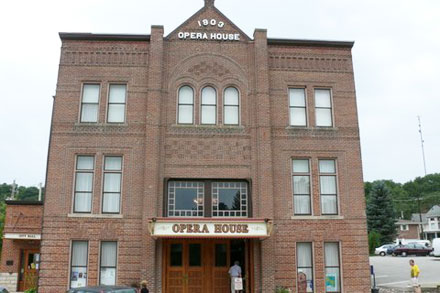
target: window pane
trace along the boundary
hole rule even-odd
[[[215,244],[215,266],[218,267],[226,267],[227,265],[227,249],[226,244]]]
[[[100,284],[103,285],[115,285],[116,281],[116,269],[114,268],[101,268],[100,275]]]
[[[297,263],[298,267],[312,267],[312,244],[310,243],[297,243]]]
[[[87,241],[73,241],[72,244],[72,266],[87,266],[88,250],[88,245]]]
[[[184,86],[179,89],[179,98],[178,103],[181,104],[193,104],[193,90],[191,87],[187,86]]]
[[[104,192],[120,192],[121,188],[121,174],[119,173],[105,173],[104,176]]]
[[[224,93],[225,97],[224,98],[224,104],[227,105],[239,105],[239,93],[237,89],[232,87],[230,87],[226,89]]]
[[[330,90],[326,89],[315,89],[315,106],[318,107],[327,108],[331,108],[331,101],[330,94]]]
[[[306,106],[305,101],[305,89],[290,89],[290,106],[304,107]]]
[[[305,159],[297,159],[293,160],[293,172],[298,173],[308,173],[309,171],[309,160]]]
[[[328,266],[339,266],[339,244],[337,243],[325,243],[325,265]]]
[[[332,120],[331,113],[331,109],[315,109],[316,113],[316,125],[319,126],[332,126]]]
[[[216,124],[216,106],[202,106],[202,112],[201,116],[202,120],[201,123],[204,124]]]
[[[109,105],[108,114],[108,122],[113,123],[121,123],[125,121],[125,104],[111,104]]]
[[[306,126],[306,109],[304,108],[290,108],[290,125],[295,126]]]
[[[126,97],[126,85],[110,85],[109,103],[125,103]]]
[[[209,104],[210,105],[216,105],[216,91],[214,88],[210,87],[205,87],[202,91],[202,104],[205,105]]]
[[[80,193],[76,192],[75,195],[74,212],[91,212],[91,193]]]
[[[119,207],[120,203],[120,193],[104,193],[103,200],[103,212],[106,213],[119,213],[120,209]]]
[[[224,114],[224,124],[231,125],[238,125],[239,123],[239,107],[235,106],[225,106],[224,109],[225,113]]]
[[[336,177],[334,176],[322,176],[321,174],[320,179],[320,191],[321,195],[325,195],[328,194],[332,195],[337,193],[336,190]]]
[[[110,157],[105,157],[105,170],[108,171],[120,171],[122,168],[122,157],[116,157],[108,156]]]
[[[80,170],[93,170],[94,168],[94,157],[92,156],[78,156],[77,159],[77,169]]]
[[[303,196],[295,195],[294,198],[294,213],[297,214],[311,214],[311,209],[310,196]]]
[[[298,279],[299,279],[301,274],[304,274],[307,281],[307,287],[306,292],[314,292],[313,289],[313,269],[311,268],[298,268]]]
[[[340,277],[339,272],[339,268],[326,268],[325,271],[326,277],[325,275],[325,280],[326,292],[340,292],[340,281],[339,283]]]
[[[221,210],[240,210],[240,189],[220,189],[219,192],[219,199],[218,209]]]
[[[76,180],[75,191],[91,192],[92,191],[93,183],[93,173],[82,173],[78,172],[76,175]]]
[[[175,209],[178,210],[197,210],[197,189],[195,188],[176,188],[175,193],[176,193],[175,198]]]
[[[201,256],[201,244],[189,244],[189,266],[201,266],[201,261],[202,263]]]
[[[293,176],[294,186],[294,194],[310,194],[310,180],[309,176]]]
[[[183,245],[180,243],[175,243],[170,245],[170,266],[178,266],[178,267],[182,266],[182,265]]]
[[[97,122],[98,112],[98,104],[84,104],[82,105],[81,118],[81,122]]]
[[[334,160],[319,160],[319,169],[320,173],[336,173],[335,162]]]
[[[97,84],[85,84],[83,87],[83,95],[82,102],[85,103],[98,103],[99,101],[99,92],[100,86]]]
[[[322,214],[337,214],[337,205],[336,196],[321,196],[321,204]]]
[[[102,242],[101,245],[101,266],[112,267],[116,267],[117,246],[117,242]]]
[[[193,122],[193,106],[191,105],[180,105],[179,108],[179,113],[178,123],[192,124]]]

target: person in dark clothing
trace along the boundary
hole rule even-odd
[[[142,281],[141,284],[141,289],[140,293],[149,293],[149,290],[147,288],[147,281]]]

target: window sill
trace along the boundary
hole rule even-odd
[[[320,216],[306,215],[302,216],[298,215],[299,216],[292,216],[291,219],[298,220],[343,220],[344,218],[344,216],[338,215],[324,215]]]
[[[85,127],[90,126],[111,127],[113,126],[118,127],[127,127],[128,125],[129,124],[125,122],[123,123],[107,123],[89,122],[77,122],[73,125],[76,127],[83,126]]]
[[[106,218],[115,219],[119,219],[123,218],[123,215],[119,214],[86,214],[74,213],[70,213],[66,216],[69,218]]]
[[[289,130],[301,130],[318,131],[337,131],[340,130],[336,127],[321,127],[317,126],[313,127],[309,126],[288,126],[284,129]]]

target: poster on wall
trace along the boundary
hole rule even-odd
[[[115,269],[113,268],[103,268],[101,271],[101,284],[104,285],[115,285]]]
[[[87,268],[83,268],[75,267],[77,268],[72,268],[71,277],[71,288],[75,288],[88,286],[87,285]]]
[[[332,273],[328,273],[326,276],[325,281],[326,291],[329,292],[337,292],[338,290],[338,285],[337,283],[338,279],[336,274]]]

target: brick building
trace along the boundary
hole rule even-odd
[[[37,286],[40,255],[40,245],[42,225],[43,206],[43,202],[39,201],[28,201],[6,200],[6,210],[3,235],[3,244],[1,253],[0,274],[0,286],[6,287],[10,292],[23,291]]]
[[[108,35],[73,33],[61,33],[62,47],[56,96],[54,100],[41,251],[40,293],[61,292],[67,288],[85,285],[110,284],[130,285],[144,279],[148,281],[151,292],[229,292],[228,268],[236,261],[240,262],[246,292],[274,292],[276,285],[290,288],[295,292],[369,292],[370,286],[364,198],[357,113],[351,50],[353,42],[318,41],[268,38],[266,30],[257,29],[250,38],[219,11],[212,0],[205,0],[205,6],[167,36],[162,26],[152,26],[150,35]]]

